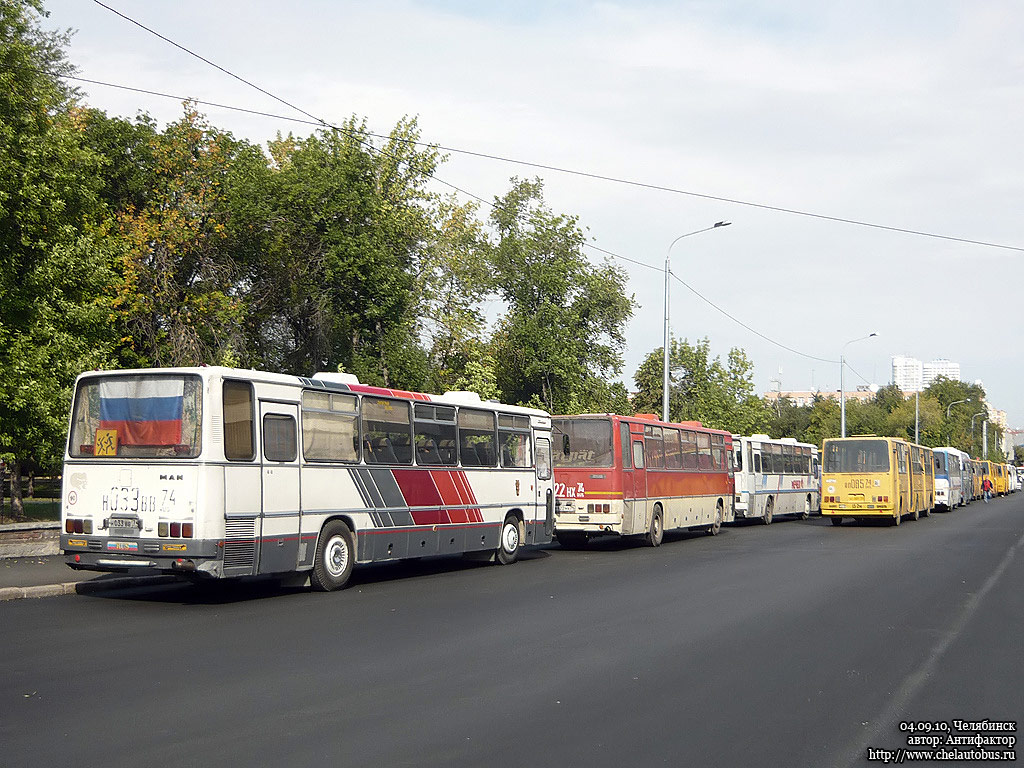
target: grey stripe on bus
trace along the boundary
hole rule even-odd
[[[372,481],[364,469],[358,468],[352,468],[350,472],[358,488],[369,513],[376,527],[384,527],[389,524],[386,523],[383,516],[376,510],[383,506],[383,500],[379,495],[375,487],[371,485]]]

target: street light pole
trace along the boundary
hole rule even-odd
[[[919,445],[919,389],[915,394],[915,436],[914,443]]]
[[[845,348],[855,342],[867,339],[879,335],[873,332],[866,336],[857,338],[849,341],[844,344],[841,351],[840,362],[841,404],[841,437],[846,437],[845,400],[845,388],[844,381],[845,359]]]
[[[987,413],[987,411],[981,411],[973,415],[971,421],[971,451],[974,452],[974,444],[973,442],[974,438],[974,420],[979,416],[983,415]]]
[[[948,427],[948,423],[950,416],[950,411],[952,406],[958,404],[970,402],[970,398],[952,401],[947,407],[947,444],[951,445],[952,439],[952,431],[951,427]]]
[[[671,242],[666,253],[664,272],[664,321],[663,378],[662,421],[668,421],[669,417],[669,347],[670,327],[669,323],[670,271],[670,256],[672,247],[681,239],[713,229],[730,225],[732,222],[720,221],[710,226],[678,236]]]

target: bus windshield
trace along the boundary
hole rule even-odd
[[[612,467],[613,442],[612,437],[612,425],[610,419],[553,419],[553,428],[555,449],[554,454],[554,463],[556,467]]]
[[[155,374],[151,375],[103,376],[81,380],[75,397],[69,441],[69,452],[72,457],[125,458],[196,458],[200,451],[201,419],[201,382],[197,376]]]
[[[828,442],[825,447],[824,472],[838,473],[888,472],[889,468],[888,443],[882,440],[847,440],[843,441]]]

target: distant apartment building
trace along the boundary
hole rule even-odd
[[[960,381],[960,364],[946,359],[937,359],[923,364],[923,386],[926,388],[941,376],[953,381]]]
[[[960,364],[946,359],[938,359],[923,363],[919,359],[903,356],[893,356],[892,361],[892,381],[902,392],[907,393],[919,392],[926,388],[940,376],[956,381],[960,381]]]
[[[764,393],[763,397],[769,403],[773,404],[782,399],[787,399],[797,407],[812,406],[815,396],[839,401],[840,391],[787,391],[771,390]],[[874,399],[875,393],[865,386],[859,386],[854,390],[846,391],[845,396],[846,400],[857,400],[863,402]]]

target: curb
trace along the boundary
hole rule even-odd
[[[73,594],[90,594],[109,590],[143,586],[149,586],[181,581],[177,577],[170,575],[153,575],[149,576],[128,577],[99,580],[91,580],[25,587],[8,587],[0,588],[0,602],[19,599],[52,597]]]

